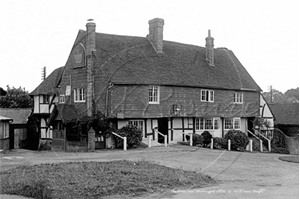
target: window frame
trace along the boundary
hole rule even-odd
[[[148,98],[149,104],[160,104],[160,86],[154,85],[150,85],[148,88]]]
[[[48,95],[42,95],[42,100],[43,98],[42,103],[43,104],[49,104],[49,102],[50,96]]]
[[[241,118],[224,118],[224,130],[241,130]],[[226,128],[226,121],[229,121],[230,119],[232,128]],[[239,125],[236,129],[236,122],[238,122],[238,126]]]
[[[195,127],[196,130],[219,130],[219,123],[220,119],[218,118],[196,118]],[[207,128],[207,121],[211,121],[211,122],[210,126],[213,128]]]
[[[60,94],[59,97],[59,103],[61,104],[65,103],[65,94]],[[63,100],[62,101],[62,99],[63,99]]]
[[[201,89],[201,97],[200,95],[201,102],[214,102],[214,90]]]
[[[241,92],[234,92],[233,98],[233,102],[236,104],[242,104],[243,102],[243,93]]]
[[[81,88],[75,88],[74,91],[74,102],[83,102],[87,101],[85,99],[85,89]]]
[[[128,123],[130,125],[134,125],[135,126],[143,132],[144,132],[144,128],[145,124],[144,126],[144,120],[129,120]],[[135,124],[136,122],[137,124],[138,125]],[[140,125],[141,124],[143,125]]]

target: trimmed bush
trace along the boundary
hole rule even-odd
[[[133,147],[134,145],[136,146],[140,145],[140,144],[142,140],[142,131],[135,126],[129,124],[117,130],[116,133],[117,134],[123,137],[127,137],[127,143],[129,148]],[[123,139],[119,138],[120,137],[115,136],[117,144],[117,146],[123,146]]]
[[[204,138],[202,138],[204,137],[198,134],[193,134],[193,146],[198,145],[203,145]]]
[[[214,137],[213,140],[213,148],[216,149],[227,149],[228,147],[228,140],[227,140],[224,138]]]
[[[204,146],[208,146],[211,142],[212,135],[207,131],[205,131],[200,135],[202,135],[204,139],[203,142]]]
[[[225,136],[226,141],[227,140],[230,139],[231,141],[231,149],[234,150],[239,150],[244,151],[249,142],[249,139],[245,133],[241,131],[237,130],[229,130]]]
[[[202,136],[198,134],[193,134],[193,146],[199,145],[198,146],[200,145],[201,147],[203,144],[203,140],[204,140],[203,136]],[[186,135],[186,140],[189,141],[190,139],[190,135]]]

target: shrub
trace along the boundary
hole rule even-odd
[[[203,144],[203,140],[204,140],[203,136],[202,136],[198,134],[193,134],[193,146],[200,145],[202,146]],[[186,135],[186,140],[189,141],[190,139],[190,135]]]
[[[207,131],[205,131],[200,135],[202,135],[204,139],[203,142],[204,146],[208,146],[211,142],[212,135]]]
[[[136,146],[140,145],[140,144],[142,140],[142,131],[135,126],[129,124],[117,130],[116,133],[117,134],[123,137],[127,137],[127,143],[129,147],[133,147],[134,145]],[[118,146],[123,146],[123,139],[119,138],[120,137],[114,136],[116,137],[116,141]]]
[[[198,145],[203,145],[204,138],[202,138],[204,137],[198,134],[193,134],[193,146]]]
[[[228,147],[228,140],[227,140],[224,138],[214,137],[213,140],[213,148],[216,149],[227,149]]]
[[[231,141],[231,149],[234,150],[245,150],[245,149],[249,142],[249,139],[246,134],[241,131],[237,130],[229,130],[225,136],[226,141],[227,140],[230,139]]]

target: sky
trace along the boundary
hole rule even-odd
[[[0,0],[0,55],[1,59],[0,70],[0,87],[6,89],[7,84],[11,87],[21,87],[30,92],[34,90],[41,82],[42,67],[46,66],[47,77],[55,69],[65,65],[79,29],[84,29],[88,19],[94,19],[96,26],[96,32],[120,35],[140,36],[145,37],[148,33],[148,20],[155,18],[163,18],[165,22],[164,29],[164,40],[172,41],[200,46],[205,46],[205,39],[210,28],[215,47],[225,47],[233,51],[236,56],[263,91],[268,91],[270,86],[277,90],[284,92],[289,89],[299,87],[300,47],[300,0],[182,0],[50,0]]]

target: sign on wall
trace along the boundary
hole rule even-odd
[[[72,64],[74,68],[80,67],[84,67],[86,65],[85,54],[85,48],[83,44],[82,43],[78,43],[80,44],[77,44],[74,48],[72,52]]]

